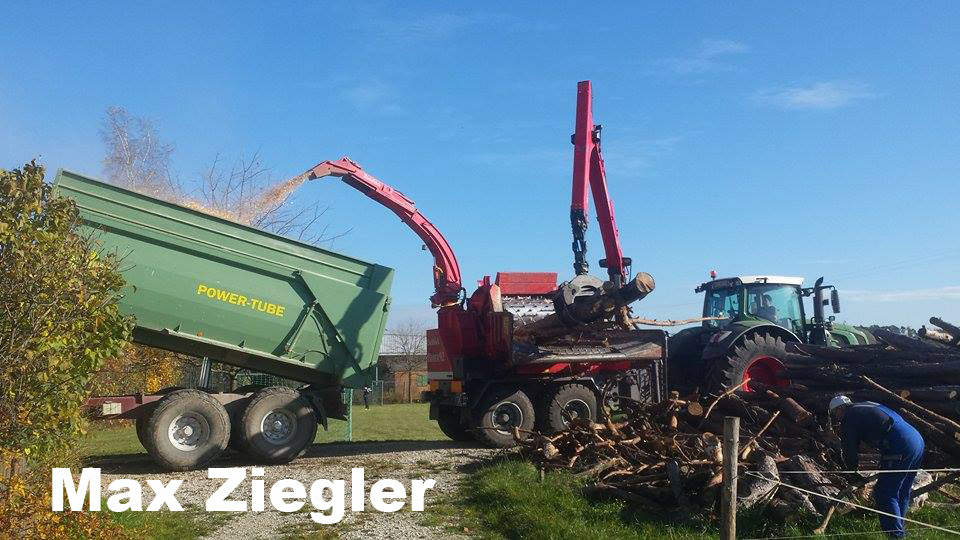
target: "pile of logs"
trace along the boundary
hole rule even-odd
[[[719,395],[671,395],[658,405],[619,400],[623,413],[598,423],[574,418],[568,430],[554,435],[535,434],[519,440],[521,452],[542,470],[567,470],[587,480],[585,491],[591,495],[617,498],[664,512],[714,509],[721,496],[723,416],[740,417],[738,508],[762,507],[771,515],[785,521],[802,513],[828,516],[838,509],[830,500],[785,487],[780,482],[832,497],[847,498],[862,493],[865,478],[841,472],[840,441],[826,411],[831,396],[844,391],[853,399],[877,401],[894,408],[923,433],[927,443],[925,467],[951,467],[960,457],[960,386],[942,385],[943,380],[960,381],[960,330],[938,319],[934,321],[949,342],[927,329],[923,340],[880,331],[878,344],[839,349],[801,345],[792,347],[785,360],[791,388],[771,387],[750,380],[750,393],[734,388]],[[877,469],[878,455],[861,455],[862,469]],[[959,474],[921,488],[921,494],[958,480]]]
[[[960,346],[960,329],[934,316],[931,320],[940,330],[921,329],[919,339],[884,331],[876,332],[879,344],[839,348],[792,344],[785,359],[787,370],[785,374],[794,385],[785,393],[797,398],[815,412],[824,412],[831,395],[843,392],[855,401],[867,400],[882,403],[896,410],[922,433],[927,444],[926,465],[945,467],[960,461]]]
[[[832,431],[794,399],[771,392],[740,393],[734,390],[701,399],[697,394],[681,398],[676,392],[660,404],[620,403],[626,414],[618,421],[608,419],[601,423],[574,419],[568,430],[552,436],[536,435],[521,441],[521,451],[543,470],[566,469],[588,480],[586,493],[631,501],[651,509],[665,512],[678,507],[684,510],[713,508],[721,497],[723,416],[740,416],[740,472],[738,506],[745,509],[762,503],[771,512],[783,518],[805,512],[824,514],[830,501],[789,489],[778,489],[782,471],[790,471],[785,482],[828,495],[835,495],[848,486],[848,478],[828,473],[839,466],[839,441]]]

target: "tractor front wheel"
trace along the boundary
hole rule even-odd
[[[789,387],[790,381],[783,376],[784,366],[783,359],[786,353],[785,343],[781,338],[765,334],[759,334],[746,338],[740,343],[734,346],[715,371],[719,383],[726,389],[732,388],[744,383],[740,390],[751,391],[750,381],[756,381],[770,386]]]

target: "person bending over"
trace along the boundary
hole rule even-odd
[[[860,442],[875,447],[880,451],[880,476],[873,491],[877,509],[897,517],[880,515],[879,520],[882,528],[891,538],[901,538],[905,536],[903,518],[906,514],[910,503],[913,483],[924,453],[924,441],[919,432],[892,409],[874,402],[852,402],[847,396],[837,395],[829,402],[829,409],[832,419],[839,424],[842,443],[842,455],[847,470],[858,470]]]

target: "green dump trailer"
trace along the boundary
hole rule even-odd
[[[63,170],[55,178],[56,193],[76,201],[86,231],[94,236],[105,252],[117,254],[126,284],[120,304],[121,311],[135,318],[134,342],[203,358],[198,389],[176,389],[148,395],[102,396],[89,399],[88,406],[96,418],[135,418],[139,439],[155,461],[169,469],[192,469],[209,461],[230,445],[260,462],[286,462],[300,454],[314,439],[318,423],[326,426],[327,418],[345,418],[341,389],[366,386],[372,375],[387,319],[393,270],[295,241]],[[213,392],[206,389],[211,361],[303,382],[298,391],[287,387],[243,388],[233,392]]]

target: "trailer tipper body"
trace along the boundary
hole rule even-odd
[[[250,392],[218,394],[199,390],[181,390],[150,396],[112,396],[92,399],[93,411],[101,416],[136,418],[141,441],[154,458],[169,468],[192,468],[214,457],[229,441],[264,461],[284,461],[297,456],[313,439],[318,421],[342,417],[341,387],[358,388],[368,384],[377,359],[389,308],[393,270],[261,231],[257,229],[61,170],[55,183],[57,193],[75,200],[86,232],[92,234],[106,252],[117,254],[126,284],[120,303],[121,311],[135,318],[135,342],[303,382],[301,390],[273,387]]]

